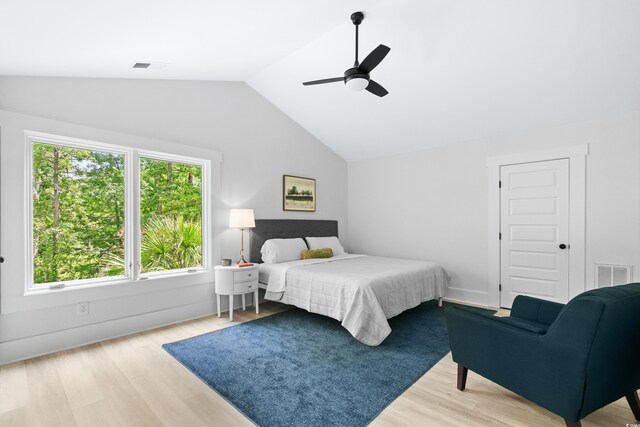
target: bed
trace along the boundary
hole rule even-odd
[[[343,254],[329,258],[291,261],[275,264],[259,264],[260,287],[265,289],[265,299],[293,305],[308,311],[337,319],[358,341],[371,346],[378,346],[392,332],[387,320],[426,301],[438,299],[440,303],[445,294],[449,278],[447,272],[439,265],[431,262],[350,254]],[[260,250],[265,241],[276,238],[319,237],[338,236],[338,221],[312,220],[256,220],[256,225],[251,234],[250,258],[252,262],[263,262]]]

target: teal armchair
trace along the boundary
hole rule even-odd
[[[640,282],[626,285],[592,290],[575,297],[566,305],[524,296],[516,297],[509,317],[498,317],[469,307],[451,306],[445,311],[453,360],[458,364],[458,389],[464,391],[468,369],[475,372],[564,418],[567,426],[580,426],[580,420],[596,410],[625,396],[630,404],[634,418],[640,422],[640,404],[637,392],[640,387]]]

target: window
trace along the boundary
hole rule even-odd
[[[206,256],[206,182],[208,161],[66,138],[28,134],[30,166],[31,202],[29,231],[32,242],[29,271],[30,289],[140,280],[160,275],[190,273],[207,269]]]
[[[202,267],[202,167],[197,165],[140,157],[140,198],[141,250],[140,267],[142,273],[199,267]]]
[[[39,284],[87,279],[123,274],[107,268],[107,260],[111,253],[124,251],[125,232],[124,213],[124,155],[110,152],[89,150],[35,142],[32,146],[32,178],[33,282]]]

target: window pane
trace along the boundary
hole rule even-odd
[[[140,198],[141,248],[141,271],[144,273],[202,266],[202,166],[192,165],[145,158],[140,158]]]
[[[38,143],[34,143],[32,147],[33,163],[32,199],[33,205],[33,256],[34,284],[41,284],[118,275],[124,274],[124,155]]]

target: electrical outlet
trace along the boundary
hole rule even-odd
[[[77,304],[77,315],[88,315],[89,313],[89,302],[81,302]]]

